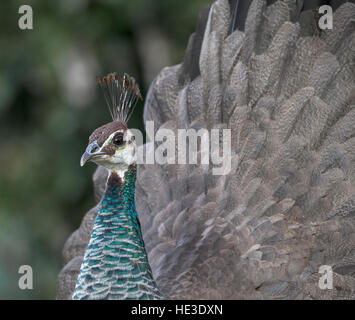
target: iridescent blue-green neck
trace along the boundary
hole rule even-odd
[[[106,190],[99,205],[98,213],[95,220],[91,238],[84,257],[73,296],[73,299],[163,299],[164,297],[160,292],[153,278],[145,249],[134,201],[135,191],[136,167],[131,165],[122,178],[116,173],[110,173],[107,183]]]
[[[111,212],[113,210],[117,211],[118,208],[121,208],[120,213],[128,216],[132,215],[136,215],[135,205],[134,201],[135,193],[136,171],[136,168],[137,167],[133,166],[124,173],[124,177],[122,179],[116,172],[111,172],[108,177],[105,193],[104,193],[99,206],[99,213]]]

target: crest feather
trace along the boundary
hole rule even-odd
[[[140,91],[139,87],[135,79],[127,74],[126,73],[121,77],[116,73],[111,73],[106,76],[102,77],[97,77],[96,80],[100,86],[103,91],[105,99],[109,108],[110,113],[112,117],[113,121],[120,121],[124,123],[127,123],[139,99],[143,100]]]

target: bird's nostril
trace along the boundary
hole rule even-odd
[[[99,149],[99,144],[98,146],[97,142],[92,142],[94,143],[91,143],[87,146],[86,151],[88,154],[92,154],[97,152]]]
[[[91,153],[93,153],[97,151],[99,149],[97,148],[99,147],[95,146],[91,149]]]

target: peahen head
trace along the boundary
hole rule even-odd
[[[92,161],[104,167],[109,170],[118,173],[121,177],[128,168],[136,163],[136,146],[134,134],[128,128],[126,124],[136,105],[138,99],[142,99],[139,88],[134,78],[126,74],[121,78],[114,73],[102,78],[97,78],[97,81],[103,90],[113,121],[98,128],[90,135],[88,145],[80,161],[82,167],[87,161]]]

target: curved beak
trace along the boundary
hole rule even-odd
[[[96,152],[96,150],[99,150],[99,147],[96,141],[88,145],[80,160],[80,163],[81,167],[85,165],[85,163],[91,160],[97,156],[106,154],[103,152]]]
[[[89,153],[85,152],[84,153],[81,158],[80,161],[80,165],[81,167],[85,165],[85,163],[91,159],[92,157]]]

